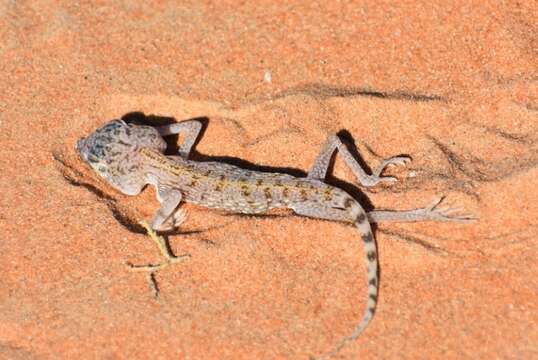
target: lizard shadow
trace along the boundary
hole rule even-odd
[[[240,167],[248,170],[273,173],[277,172],[291,175],[299,178],[306,177],[307,173],[303,170],[291,167],[281,167],[262,165],[256,164],[237,157],[227,156],[210,156],[199,153],[196,149],[196,146],[202,138],[208,126],[210,121],[208,117],[197,117],[184,120],[196,120],[202,124],[202,128],[194,144],[189,158],[195,161],[204,162],[221,162]],[[331,158],[330,164],[327,173],[326,182],[347,192],[357,200],[366,211],[371,211],[374,209],[373,205],[366,195],[355,185],[335,177],[332,174],[336,157],[336,151]],[[172,117],[153,115],[147,115],[142,112],[132,112],[124,115],[121,119],[129,123],[156,126],[168,125],[179,121]],[[354,158],[364,170],[371,173],[371,168],[366,164],[356,149],[355,143],[350,133],[346,130],[341,130],[336,134],[348,145],[349,150]],[[178,153],[179,147],[178,145],[179,135],[173,135],[165,137],[168,146],[166,155],[174,155]],[[280,217],[282,215],[260,214],[262,215],[234,214],[232,215],[245,216]]]

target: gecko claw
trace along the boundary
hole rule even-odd
[[[434,199],[428,206],[423,209],[424,214],[428,219],[440,221],[465,222],[473,222],[478,220],[478,218],[471,214],[457,214],[464,209],[462,206],[458,206],[452,207],[450,206],[438,207],[443,201],[445,199],[445,195]]]
[[[407,156],[396,156],[398,157],[393,157],[386,160],[385,159],[386,165],[386,166],[390,166],[405,165],[411,162],[411,158]]]
[[[375,169],[373,173],[375,174],[373,175],[379,177],[385,168],[391,166],[397,166],[404,165],[410,162],[411,162],[411,158],[408,156],[396,156],[383,160]]]
[[[391,176],[384,176],[379,178],[379,182],[394,183],[398,181],[399,180],[395,177]]]
[[[433,199],[430,203],[425,209],[426,209],[429,211],[433,211],[445,198],[445,196],[439,196]]]
[[[404,165],[411,161],[411,158],[408,156],[396,156],[384,160],[375,168],[371,176],[371,183],[367,186],[372,186],[382,182],[390,183],[394,183],[399,180],[393,176],[381,176],[381,174],[386,167],[393,166],[397,166]]]

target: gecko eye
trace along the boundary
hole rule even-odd
[[[99,163],[100,161],[100,159],[91,153],[85,153],[84,156],[85,156],[85,160],[89,163]]]
[[[102,163],[98,162],[89,162],[89,164],[94,171],[101,176],[106,178],[108,175],[108,170],[106,166]]]

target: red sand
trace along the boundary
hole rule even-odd
[[[392,170],[402,181],[393,187],[383,186],[364,192],[375,207],[401,209],[424,206],[436,195],[446,194],[449,202],[462,204],[481,218],[475,225],[427,223],[379,226],[376,232],[382,271],[380,303],[374,320],[362,336],[339,353],[339,359],[501,358],[526,359],[538,356],[538,204],[537,186],[538,169],[538,7],[536,2],[436,5],[413,3],[396,7],[389,2],[298,2],[286,5],[271,1],[167,4],[159,1],[146,5],[41,1],[37,2],[4,2],[0,7],[0,167],[0,267],[0,358],[152,358],[302,359],[328,351],[359,322],[365,303],[365,272],[361,243],[354,228],[296,217],[258,218],[232,217],[187,205],[189,220],[184,229],[203,231],[169,238],[174,253],[191,253],[192,259],[157,273],[161,298],[154,299],[143,274],[128,272],[124,262],[158,262],[158,251],[145,235],[132,232],[115,219],[149,219],[158,206],[151,189],[136,197],[123,196],[96,179],[74,154],[74,142],[106,121],[134,111],[180,119],[206,115],[210,123],[197,149],[204,156],[234,156],[261,165],[308,169],[327,134],[344,128],[353,136],[367,163],[374,166],[380,159],[365,148],[364,143],[380,156],[408,153],[415,159],[407,169]],[[350,171],[337,159],[334,176],[353,183]],[[90,183],[101,196],[71,183]],[[271,73],[271,82],[264,81],[265,72]]]

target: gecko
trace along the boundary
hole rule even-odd
[[[381,183],[392,183],[398,180],[394,177],[381,175],[387,167],[404,165],[412,160],[407,156],[395,156],[384,160],[369,174],[363,169],[347,147],[336,134],[328,136],[306,177],[296,177],[289,174],[249,170],[226,163],[213,161],[201,162],[188,159],[202,129],[202,123],[196,120],[189,120],[161,126],[153,126],[128,123],[122,120],[112,120],[96,130],[87,137],[77,140],[75,147],[81,159],[111,186],[127,195],[138,195],[146,185],[154,185],[160,206],[147,227],[148,232],[155,241],[156,232],[177,229],[185,220],[185,213],[178,207],[182,201],[239,214],[262,214],[276,208],[286,208],[301,216],[351,224],[356,228],[362,240],[367,268],[367,299],[362,318],[351,334],[342,340],[328,356],[334,355],[347,343],[356,340],[368,325],[374,314],[378,300],[379,277],[378,272],[378,251],[370,223],[389,222],[442,221],[468,222],[474,219],[472,215],[457,214],[461,209],[439,206],[443,198],[438,198],[424,208],[403,211],[365,210],[354,197],[342,189],[325,182],[332,157],[337,150],[362,187],[371,187]],[[182,133],[185,139],[179,146],[177,155],[169,156],[164,155],[167,145],[163,137]],[[178,259],[167,253],[164,244],[156,240],[161,251],[170,261]],[[143,267],[151,270],[153,266]]]

